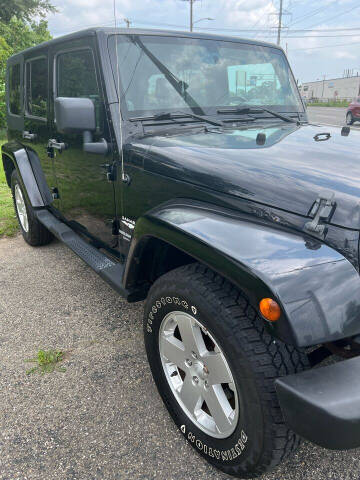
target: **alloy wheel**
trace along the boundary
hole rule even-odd
[[[28,218],[25,201],[24,202],[23,194],[20,187],[18,183],[16,183],[14,191],[15,193],[15,199],[16,207],[20,223],[22,227],[25,232],[28,232],[29,228]]]
[[[210,436],[217,438],[227,438],[235,430],[239,416],[239,403],[235,383],[230,368],[224,355],[217,342],[201,323],[188,313],[175,311],[166,315],[161,324],[159,332],[159,343],[161,362],[169,385],[178,403],[184,412],[196,426]]]

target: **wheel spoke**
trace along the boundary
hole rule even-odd
[[[28,220],[27,215],[24,215],[23,218],[23,227],[26,232],[28,229]]]
[[[185,378],[180,391],[179,396],[181,400],[190,413],[195,416],[195,409],[200,407],[200,401],[201,401],[199,389],[193,385],[191,375],[187,374]]]
[[[16,208],[21,225],[25,231],[28,231],[29,226],[26,208],[23,196],[20,188],[18,184],[15,187],[15,198]]]
[[[210,386],[208,390],[204,390],[204,398],[216,425],[220,433],[227,431],[232,422],[229,418],[232,411],[231,407],[225,395],[221,386]]]
[[[209,372],[207,379],[210,385],[214,385],[224,383],[231,383],[232,381],[231,375],[221,353],[209,352],[207,355],[203,355],[202,359],[207,368]]]
[[[182,341],[185,347],[188,352],[194,352],[199,356],[205,349],[205,345],[201,333],[199,326],[192,321],[190,317],[185,315],[177,314],[176,317],[176,321],[178,325]]]
[[[177,339],[172,335],[168,335],[162,334],[161,341],[161,353],[165,358],[179,367],[183,369],[185,360],[185,349],[183,343]]]

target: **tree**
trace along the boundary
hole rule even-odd
[[[29,22],[33,21],[34,17],[39,17],[44,18],[47,13],[52,13],[56,12],[56,8],[47,0],[0,0],[0,22],[9,22],[14,17],[25,22]]]
[[[11,50],[11,55],[30,47],[51,39],[52,38],[48,29],[47,22],[43,20],[37,23],[33,22],[31,23],[27,23],[14,17],[7,23],[0,22],[0,38],[4,39]]]
[[[3,128],[5,125],[5,107],[6,109],[5,100],[5,85],[6,65],[6,61],[11,52],[10,48],[4,39],[0,36],[0,128]]]
[[[46,21],[41,20],[37,23],[34,22],[30,23],[20,20],[14,17],[8,22],[0,22],[0,129],[5,128],[5,89],[6,67],[6,61],[8,57],[20,51],[43,42],[51,39],[51,36]],[[0,6],[3,1],[4,0],[0,0]]]

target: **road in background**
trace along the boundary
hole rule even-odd
[[[182,435],[173,423],[162,402],[152,379],[143,343],[142,304],[128,304],[76,256],[57,240],[45,247],[33,248],[26,244],[20,235],[10,239],[0,239],[0,434],[1,456],[0,480],[229,480],[233,478],[219,472],[206,463],[185,441]],[[260,480],[359,480],[360,462],[360,449],[348,451],[328,451],[304,441],[296,454],[286,461],[272,473],[262,476]],[[24,361],[32,358],[39,348],[63,349],[66,353],[66,373],[54,373],[26,375],[25,371],[33,365]]]
[[[326,125],[338,126],[342,126],[346,125],[346,108],[332,107],[314,107],[308,106],[307,111],[310,122]],[[350,127],[355,129],[360,130],[360,122],[356,122]]]

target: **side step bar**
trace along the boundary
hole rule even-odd
[[[115,262],[94,247],[89,244],[84,240],[68,226],[59,220],[49,211],[45,209],[34,210],[34,212],[39,221],[56,237],[71,249],[75,253],[101,277],[115,290],[130,302],[133,302],[144,298],[143,292],[137,291],[130,291],[124,288],[122,282],[124,270],[124,264],[119,262]]]

